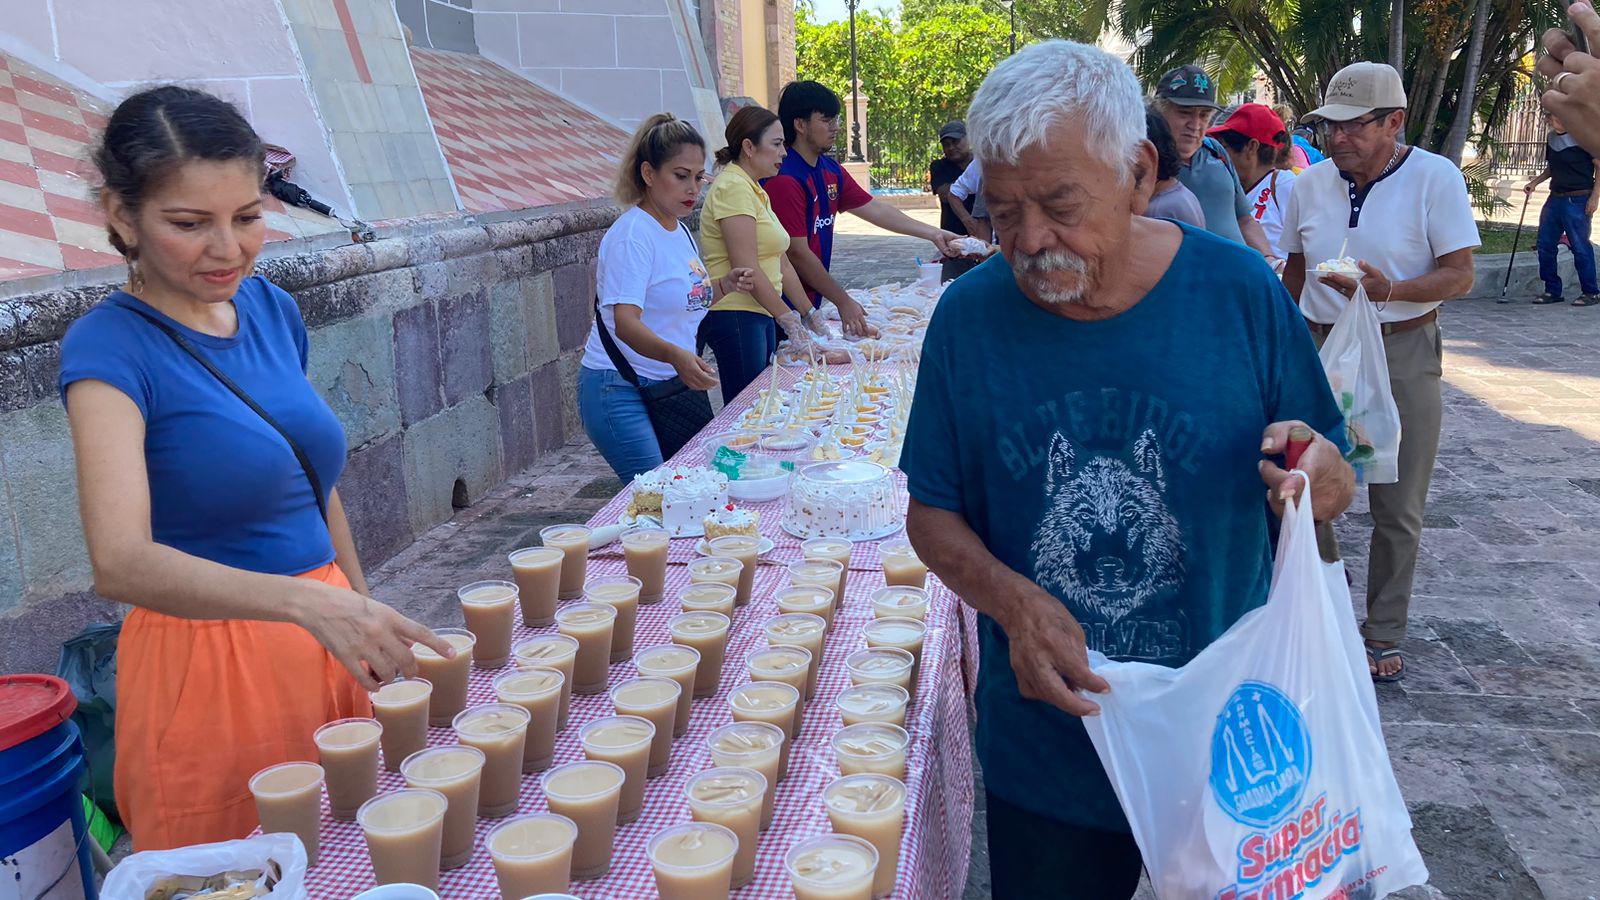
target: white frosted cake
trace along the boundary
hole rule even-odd
[[[675,537],[702,535],[704,518],[728,503],[728,481],[725,474],[701,467],[691,467],[672,471],[662,483],[662,527]]]
[[[703,521],[704,536],[707,541],[730,535],[746,535],[759,538],[759,513],[754,510],[728,503],[707,515]]]
[[[853,540],[869,540],[895,533],[905,522],[905,505],[890,471],[882,465],[861,460],[809,464],[796,475],[781,524],[789,533],[804,538],[841,537]]]

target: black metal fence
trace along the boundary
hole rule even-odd
[[[1488,168],[1497,176],[1535,175],[1543,169],[1547,131],[1537,89],[1531,82],[1521,89],[1509,105],[1509,110],[1504,120],[1490,135],[1487,157]]]

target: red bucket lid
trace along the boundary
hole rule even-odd
[[[76,699],[67,683],[58,677],[40,674],[0,675],[0,751],[8,750],[44,733],[70,718],[76,706]]]

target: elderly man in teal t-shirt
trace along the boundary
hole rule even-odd
[[[1053,40],[1030,47],[996,67],[971,103],[968,126],[1002,252],[951,284],[929,323],[902,459],[911,500],[906,531],[924,562],[981,614],[977,749],[985,776],[994,897],[1127,898],[1137,889],[1142,857],[1079,717],[1096,712],[1091,693],[1107,687],[1088,667],[1087,648],[1120,659],[1181,666],[1267,597],[1270,579],[1269,508],[1304,485],[1273,462],[1298,422],[1319,433],[1301,459],[1319,517],[1333,517],[1349,505],[1355,478],[1342,456],[1343,422],[1304,322],[1268,265],[1249,248],[1170,221],[1141,217],[1156,180],[1156,150],[1146,139],[1139,87],[1127,65],[1092,47]]]

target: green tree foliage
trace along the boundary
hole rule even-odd
[[[1009,24],[993,4],[976,4],[953,0],[909,0],[898,22],[878,14],[857,13],[857,55],[862,91],[870,100],[867,118],[869,147],[862,148],[874,166],[874,180],[900,184],[920,184],[929,161],[939,153],[937,131],[946,121],[963,118],[971,97],[996,62],[1009,50]],[[803,10],[797,26],[796,44],[798,77],[819,80],[840,94],[849,112],[849,23],[814,24]],[[838,153],[847,153],[849,134],[842,131]]]

